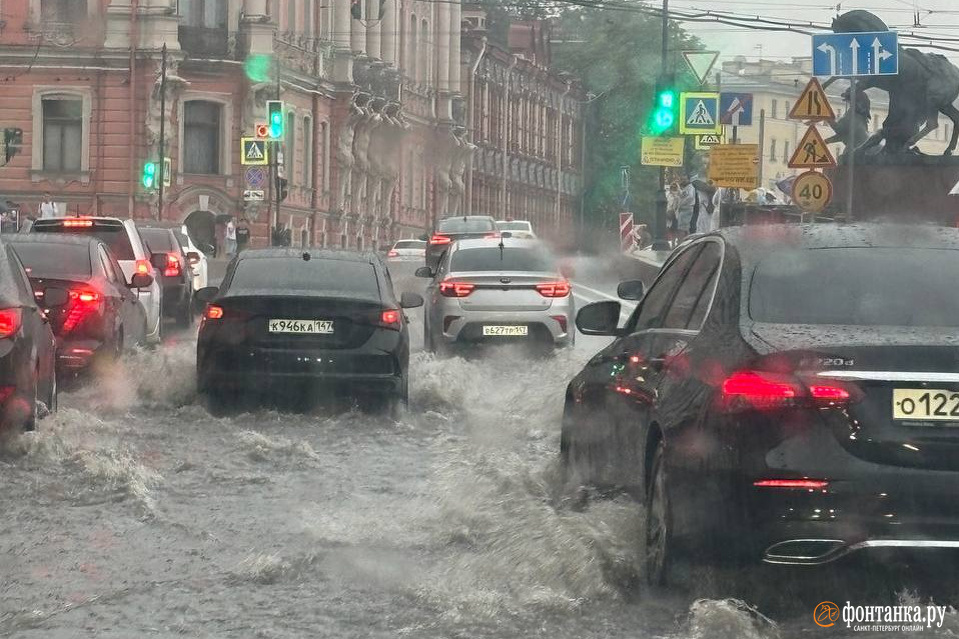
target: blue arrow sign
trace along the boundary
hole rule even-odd
[[[813,75],[826,77],[837,76],[850,76],[891,75],[898,74],[898,39],[897,32],[891,31],[850,33],[818,34],[812,36]]]
[[[751,126],[752,122],[753,99],[753,95],[748,93],[720,93],[720,123],[735,126]]]

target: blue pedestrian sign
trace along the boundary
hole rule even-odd
[[[680,134],[720,134],[722,126],[719,120],[719,93],[680,93]]]
[[[720,98],[720,120],[721,124],[736,126],[751,126],[752,122],[753,100],[753,95],[748,93],[721,93]]]
[[[812,36],[813,75],[822,77],[847,76],[898,75],[898,32],[890,31],[873,32],[816,34]]]

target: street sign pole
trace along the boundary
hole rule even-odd
[[[165,42],[162,47],[161,58],[160,106],[159,154],[159,175],[157,221],[162,221],[164,197],[164,183],[166,179],[165,170],[165,150],[164,145],[166,112],[165,105],[166,72],[167,64],[167,47]]]
[[[848,162],[848,167],[846,187],[847,191],[846,196],[846,221],[849,222],[853,220],[853,196],[855,169],[855,161],[856,151],[855,126],[850,126],[849,131],[849,151],[846,155]],[[856,118],[857,98],[856,78],[850,77],[850,105],[852,120]]]
[[[279,161],[280,141],[276,140],[274,143],[272,164],[273,168],[271,178],[271,187],[275,206],[271,207],[270,226],[268,230],[270,241],[270,246],[274,246],[274,229],[278,226],[280,206],[280,190],[278,182],[279,178]],[[275,92],[275,99],[280,100],[281,85],[279,56],[274,56],[275,64],[275,77],[276,81]],[[285,113],[280,116],[285,118]]]
[[[655,200],[656,204],[654,231],[654,240],[652,246],[653,250],[669,250],[669,244],[666,238],[666,223],[667,203],[665,191],[666,187],[666,166],[661,166],[659,172],[658,189]],[[663,0],[662,17],[661,76],[665,79],[667,74],[668,54],[669,15],[668,0]]]

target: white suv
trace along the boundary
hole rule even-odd
[[[138,298],[146,313],[146,342],[151,343],[159,343],[162,335],[162,290],[151,262],[151,256],[133,221],[106,217],[72,217],[68,218],[48,218],[36,220],[30,228],[31,233],[48,232],[79,235],[93,235],[108,245],[121,267],[129,285],[134,274],[139,273],[150,275],[153,280],[148,287],[136,289]]]

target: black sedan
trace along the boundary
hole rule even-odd
[[[208,304],[202,316],[197,345],[197,374],[199,390],[207,395],[211,409],[218,412],[233,405],[239,396],[260,392],[272,395],[288,390],[298,391],[301,396],[327,393],[331,395],[347,394],[366,398],[378,406],[386,402],[395,410],[408,401],[409,334],[404,309],[423,305],[423,298],[407,292],[397,301],[386,266],[376,254],[325,250],[264,249],[243,251],[229,265],[221,288],[201,288],[196,297]]]
[[[145,312],[134,291],[136,285],[147,286],[152,282],[152,275],[134,274],[134,285],[127,285],[123,270],[105,243],[96,237],[53,234],[19,234],[8,239],[8,244],[24,264],[36,297],[46,307],[45,312],[57,339],[57,361],[60,372],[71,374],[82,371],[95,361],[116,360],[125,349],[145,342],[147,322]],[[59,305],[53,298],[55,293],[66,301]]]
[[[189,255],[184,249],[174,231],[169,228],[159,228],[139,226],[139,231],[151,250],[151,263],[158,274],[163,291],[163,315],[175,318],[177,325],[184,328],[192,325],[194,316],[194,293],[192,263],[199,260],[199,254]]]
[[[936,226],[825,225],[738,227],[698,238],[673,254],[623,329],[618,327],[619,302],[602,302],[583,307],[576,320],[582,333],[616,337],[568,386],[561,437],[561,458],[573,482],[625,490],[646,502],[646,574],[653,583],[666,583],[677,558],[779,564],[824,564],[849,554],[882,547],[904,549],[959,548],[959,297],[952,292],[959,267],[959,231]],[[620,285],[620,297],[639,299],[643,285],[633,282]]]
[[[40,408],[42,402],[51,412],[57,409],[56,347],[55,338],[41,306],[38,305],[25,271],[18,257],[4,242],[0,242],[0,429],[21,428],[33,430],[41,413]],[[51,302],[64,302],[64,294],[51,295]]]

